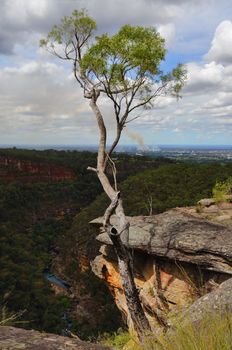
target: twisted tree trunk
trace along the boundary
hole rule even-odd
[[[97,169],[90,168],[97,173],[98,178],[105,192],[111,201],[110,205],[105,212],[103,225],[112,240],[118,259],[118,264],[120,276],[126,299],[128,309],[134,329],[139,339],[142,340],[145,334],[151,331],[149,323],[146,317],[139,298],[139,294],[134,281],[133,270],[133,262],[129,251],[126,246],[122,243],[121,236],[123,235],[125,239],[125,242],[128,242],[129,230],[129,224],[125,215],[122,201],[120,197],[120,192],[117,192],[112,186],[106,174],[107,155],[106,154],[106,130],[103,118],[96,102],[99,95],[94,92],[90,101],[90,105],[96,117],[100,134],[97,163]],[[118,230],[110,224],[110,218],[115,211],[118,221]]]

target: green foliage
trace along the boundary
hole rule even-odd
[[[122,325],[121,314],[115,304],[112,296],[109,292],[108,287],[99,278],[95,276],[91,270],[80,273],[78,277],[78,283],[80,287],[79,292],[82,297],[88,298],[88,308],[91,308],[92,313],[91,320],[88,317],[81,315],[75,321],[73,329],[74,331],[76,330],[81,339],[86,340],[96,340],[99,336],[106,332],[110,333],[115,330]]]
[[[232,194],[232,176],[229,177],[229,178],[224,181],[217,181],[214,187],[213,188],[213,198],[218,202],[227,201],[229,200],[228,196]]]
[[[94,20],[88,16],[85,10],[79,11],[75,10],[70,17],[63,17],[60,24],[54,26],[52,30],[47,36],[47,38],[40,41],[40,45],[59,58],[72,61],[74,75],[80,86],[86,90],[94,88],[101,92],[106,93],[110,100],[116,103],[118,93],[126,93],[131,92],[130,103],[126,106],[128,107],[127,114],[135,97],[139,98],[145,107],[151,106],[153,97],[157,96],[162,91],[168,92],[178,97],[180,91],[183,86],[186,79],[186,70],[183,65],[179,65],[168,74],[163,74],[160,68],[161,61],[164,61],[166,53],[165,45],[165,41],[156,30],[154,27],[147,27],[126,25],[122,26],[116,34],[111,36],[107,33],[97,37],[93,38],[93,33],[96,28],[96,24]],[[121,99],[120,106],[123,99]]]
[[[69,226],[68,222],[57,222],[55,219],[43,220],[27,228],[23,228],[23,225],[18,224],[18,217],[14,222],[14,217],[9,221],[2,222],[0,226],[1,236],[0,281],[0,296],[4,303],[2,311],[7,308],[8,315],[7,318],[11,321],[15,321],[18,325],[17,315],[21,315],[20,320],[20,325],[26,328],[32,328],[60,333],[63,326],[63,322],[60,316],[66,307],[64,300],[54,295],[49,284],[45,279],[42,272],[44,268],[50,264],[50,259],[49,250],[57,235],[62,234]],[[16,315],[16,319],[12,319],[12,315]],[[30,221],[28,215],[26,220]]]
[[[112,347],[115,349],[119,350],[123,349],[126,344],[131,340],[131,335],[127,332],[121,329],[118,330],[118,331],[113,334],[103,334],[103,336],[101,338],[101,343],[104,345]]]
[[[230,173],[232,166],[230,165],[223,166],[219,164],[174,164],[162,166],[157,169],[147,170],[127,179],[122,186],[122,191],[124,198],[125,211],[130,215],[149,215],[149,202],[152,198],[152,212],[155,214],[170,208],[181,206],[188,206],[195,205],[198,200],[210,196],[212,187],[213,187],[217,179],[223,179],[226,175]]]
[[[22,183],[22,177],[12,168],[11,173],[16,176],[16,182],[8,184],[4,177],[4,170],[1,174],[0,194],[0,299],[4,301],[1,310],[3,318],[27,328],[32,328],[52,332],[60,333],[64,326],[64,321],[61,316],[67,308],[67,298],[55,296],[48,281],[43,277],[43,270],[50,265],[51,261],[50,253],[59,238],[67,231],[72,221],[72,213],[91,202],[100,191],[100,187],[92,173],[83,176],[87,172],[85,168],[94,161],[94,155],[87,152],[59,152],[51,150],[45,151],[34,151],[13,149],[9,150],[0,150],[0,156],[63,165],[78,170],[78,181],[74,181],[50,183]],[[83,189],[89,186],[93,189],[89,195]],[[60,215],[60,211],[68,209],[70,214]],[[20,320],[11,318],[21,316]]]
[[[84,45],[88,39],[96,28],[96,22],[90,18],[85,10],[79,10],[81,11],[74,10],[70,17],[65,16],[63,17],[59,26],[55,25],[49,34],[48,33],[47,39],[40,40],[40,47],[49,46],[53,49],[56,42],[58,45],[65,44],[68,53],[70,49],[69,45],[71,45],[73,41],[78,40],[78,45]]]
[[[111,82],[119,83],[124,82],[126,77],[128,77],[132,70],[137,71],[137,77],[154,75],[159,74],[159,67],[160,61],[164,59],[165,55],[164,40],[154,28],[147,28],[136,26],[124,25],[119,31],[119,32],[111,37],[107,33],[101,36],[96,38],[96,44],[91,47],[83,58],[82,67],[85,70],[90,70],[99,76],[107,76]]]
[[[152,84],[161,82],[165,84],[171,81],[173,82],[171,91],[174,95],[178,94],[184,83],[186,76],[186,72],[183,65],[179,65],[170,73],[164,75],[160,69],[160,63],[164,60],[166,52],[164,39],[160,35],[153,27],[144,28],[146,27],[125,25],[120,29],[118,33],[110,37],[107,33],[96,38],[96,42],[87,52],[84,56],[81,63],[81,67],[87,76],[91,76],[91,74],[101,82],[107,80],[107,88],[105,84],[104,87],[109,94],[116,89],[128,91],[137,87],[140,93],[141,100],[146,101],[154,92],[152,92]]]

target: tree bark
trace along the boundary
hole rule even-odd
[[[133,327],[140,341],[142,341],[145,334],[151,331],[149,323],[146,317],[139,298],[139,294],[134,281],[133,270],[133,262],[129,251],[126,246],[122,243],[121,236],[124,236],[125,242],[128,242],[129,232],[129,224],[125,215],[122,201],[120,197],[120,193],[115,191],[110,182],[105,172],[107,162],[106,147],[106,140],[107,134],[103,118],[99,109],[96,103],[98,95],[94,92],[91,99],[90,105],[96,117],[100,134],[98,153],[97,166],[96,172],[99,180],[105,192],[111,201],[110,207],[106,209],[105,216],[104,225],[113,243],[118,259],[118,264],[120,276],[126,299],[128,310],[132,321]],[[118,223],[119,231],[110,225],[110,218],[114,211],[118,219]]]
[[[140,341],[142,341],[147,333],[151,331],[149,323],[146,317],[139,298],[139,294],[134,281],[133,270],[133,264],[131,258],[130,253],[127,249],[123,244],[119,234],[115,228],[111,228],[110,237],[113,243],[115,251],[117,255],[118,260],[118,264],[121,280],[123,286],[124,292],[126,298],[128,310],[133,324],[133,327]]]

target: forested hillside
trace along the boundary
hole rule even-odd
[[[66,326],[66,322],[62,316],[65,311],[70,308],[70,299],[60,296],[55,296],[48,281],[44,277],[43,270],[51,267],[52,263],[51,257],[57,246],[58,239],[60,239],[61,245],[66,244],[67,237],[66,232],[71,226],[74,216],[91,203],[102,190],[95,175],[87,170],[87,166],[94,166],[96,161],[96,154],[88,152],[69,152],[49,150],[43,151],[12,149],[1,149],[0,154],[1,161],[0,166],[0,234],[1,246],[0,269],[0,293],[2,318],[7,318],[11,315],[17,313],[22,315],[18,320],[20,326],[60,333]],[[118,155],[117,160],[120,171],[119,177],[122,181],[129,175],[149,167],[157,167],[168,161],[162,159],[154,160],[124,155]],[[64,181],[59,178],[52,179],[46,172],[62,167],[62,175],[64,170],[68,169],[74,172],[75,178]],[[105,299],[106,288],[99,282],[97,287],[101,304]],[[27,165],[32,172],[28,174],[22,166],[22,162]],[[38,170],[42,168],[43,176],[42,180]],[[113,311],[111,307],[109,311],[112,315]],[[112,305],[112,299],[108,302]]]
[[[120,319],[105,286],[88,270],[82,271],[81,266],[83,257],[89,261],[98,248],[93,231],[88,222],[104,213],[107,201],[94,173],[86,171],[87,166],[94,166],[96,162],[96,155],[90,152],[34,151],[12,149],[0,151],[0,156],[25,161],[45,163],[50,165],[66,167],[75,173],[76,179],[65,181],[44,181],[22,182],[22,173],[17,168],[14,181],[8,183],[1,177],[0,188],[0,237],[1,241],[0,276],[0,292],[2,317],[22,312],[22,316],[18,319],[20,326],[60,333],[66,326],[67,321],[62,315],[68,310],[72,309],[70,299],[64,296],[55,296],[48,281],[44,278],[43,271],[47,268],[54,272],[59,272],[68,283],[80,286],[78,296],[89,294],[95,301],[94,310],[104,310],[98,318],[98,323],[91,326],[88,319],[81,317],[72,321],[72,329],[79,332],[82,337],[97,336],[98,332],[111,331],[120,324]],[[127,215],[146,215],[157,213],[173,207],[193,205],[200,199],[211,195],[212,188],[217,180],[223,180],[232,174],[232,164],[185,164],[163,159],[154,159],[124,155],[116,155],[115,160],[118,170],[118,177]],[[6,169],[1,167],[3,175]]]

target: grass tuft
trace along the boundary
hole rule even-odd
[[[179,322],[176,322],[174,328],[166,333],[156,337],[153,334],[146,338],[143,344],[138,344],[138,342],[131,338],[127,332],[116,334],[110,338],[103,341],[105,345],[111,346],[115,349],[134,350],[232,350],[232,313],[223,316],[213,315],[206,316],[203,320],[197,323],[184,325]]]

